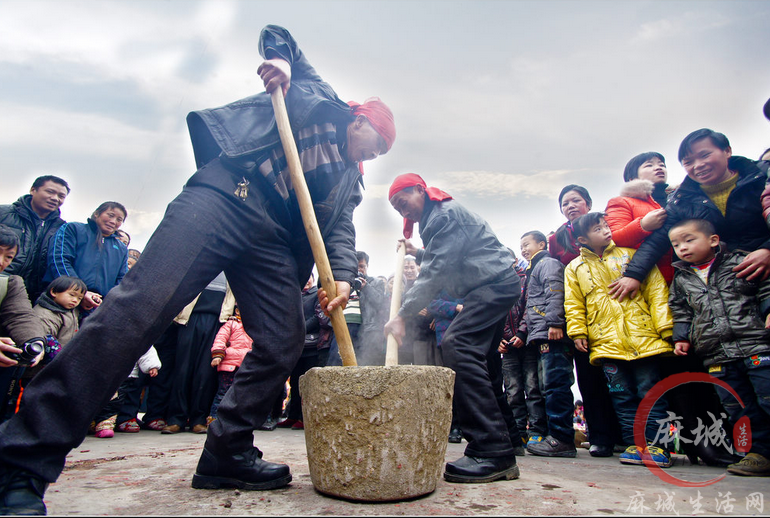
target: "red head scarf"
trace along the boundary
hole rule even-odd
[[[395,178],[389,190],[388,199],[390,199],[396,194],[404,189],[420,185],[425,191],[429,199],[435,201],[443,201],[452,199],[451,195],[435,187],[427,187],[426,183],[419,175],[411,173],[406,173],[400,175]],[[404,237],[408,239],[412,237],[413,233],[413,227],[416,222],[404,217],[404,224],[403,233]]]
[[[361,115],[365,116],[371,125],[375,130],[385,141],[387,146],[387,150],[390,150],[396,137],[396,132],[393,114],[386,104],[377,97],[368,98],[362,105],[353,101],[349,101],[348,104],[351,108],[351,112],[354,116]]]

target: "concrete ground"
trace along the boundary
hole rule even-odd
[[[274,491],[254,492],[231,490],[194,490],[190,484],[205,437],[185,432],[169,436],[148,430],[135,434],[117,433],[113,439],[98,439],[90,436],[70,454],[63,474],[47,491],[45,499],[50,515],[191,515],[342,516],[365,515],[412,516],[435,515],[609,515],[613,514],[678,515],[706,514],[747,515],[770,514],[770,500],[765,506],[764,497],[770,498],[770,479],[728,476],[708,487],[681,487],[664,482],[643,466],[622,466],[616,458],[592,458],[585,449],[579,449],[576,459],[550,459],[528,455],[518,458],[521,479],[487,484],[453,484],[440,479],[434,493],[408,501],[381,503],[352,502],[323,495],[315,490],[310,479],[303,432],[286,429],[255,432],[255,444],[263,450],[267,461],[288,463],[294,478],[289,486]],[[684,456],[675,456],[675,465],[664,473],[692,482],[710,480],[724,473],[724,469],[690,465]],[[461,457],[466,444],[448,444],[446,459],[450,461]]]

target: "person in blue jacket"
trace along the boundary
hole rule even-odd
[[[67,347],[29,384],[19,412],[0,428],[0,514],[17,514],[21,511],[46,512],[42,498],[48,482],[57,480],[70,450],[82,442],[93,415],[109,400],[136,362],[172,321],[220,272],[224,271],[240,308],[243,324],[253,343],[207,431],[207,439],[192,482],[194,488],[236,487],[248,490],[266,490],[285,486],[292,480],[289,465],[267,461],[254,443],[253,431],[263,423],[304,348],[305,330],[300,291],[310,275],[314,262],[279,137],[269,93],[281,88],[285,93],[287,109],[337,289],[337,297],[329,298],[319,289],[319,302],[326,312],[346,304],[357,269],[353,210],[362,199],[360,162],[388,152],[396,136],[393,114],[380,99],[371,99],[362,104],[343,102],[312,68],[290,33],[285,28],[269,25],[260,33],[259,50],[265,60],[257,70],[267,91],[219,108],[190,113],[188,120],[198,170],[170,204],[138,261],[87,320]]]
[[[79,278],[86,283],[88,290],[81,305],[86,312],[99,306],[109,291],[120,283],[127,271],[128,248],[119,238],[117,231],[127,218],[127,210],[121,203],[109,201],[103,203],[96,209],[87,223],[65,223],[51,238],[48,249],[48,263],[44,282],[49,282],[61,276],[70,276]]]

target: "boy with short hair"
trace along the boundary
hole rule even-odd
[[[686,355],[692,350],[700,357],[711,375],[727,383],[741,398],[745,408],[726,390],[717,385],[717,391],[724,407],[734,422],[745,416],[750,419],[752,438],[750,451],[741,461],[727,466],[727,472],[748,476],[770,476],[770,279],[762,281],[740,278],[733,268],[743,262],[748,252],[737,250],[729,253],[722,245],[713,225],[706,220],[684,220],[670,228],[669,236],[676,255],[683,260],[674,263],[675,275],[671,288],[669,302],[674,318],[675,354]]]
[[[571,387],[574,382],[574,351],[572,342],[565,336],[564,293],[564,266],[559,260],[550,256],[547,249],[547,238],[541,231],[531,231],[522,235],[520,246],[522,256],[530,262],[527,271],[526,307],[523,326],[519,328],[519,332],[526,335],[526,346],[539,348],[538,374],[545,401],[548,435],[544,438],[539,435],[530,435],[526,448],[533,455],[552,457],[576,457],[577,453],[574,441],[574,429],[572,421],[573,407],[573,396]]]
[[[650,459],[661,467],[670,467],[672,463],[670,454],[658,445],[659,423],[667,419],[667,405],[665,399],[659,399],[651,409],[645,427],[646,444],[639,444],[635,439],[635,419],[640,403],[649,390],[661,380],[660,356],[673,353],[673,346],[670,342],[673,324],[667,303],[668,289],[661,272],[654,266],[634,297],[620,301],[610,298],[606,289],[614,279],[618,278],[633,256],[635,249],[616,246],[612,239],[612,233],[602,213],[590,212],[573,221],[574,235],[581,246],[580,255],[571,261],[565,271],[565,306],[568,334],[575,342],[575,347],[582,352],[590,352],[590,362],[601,366],[607,379],[610,397],[621,427],[623,439],[628,447],[619,459],[622,464],[643,465],[645,459]],[[668,427],[660,444],[665,447],[668,442]]]

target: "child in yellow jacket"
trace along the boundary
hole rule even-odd
[[[668,288],[657,267],[652,270],[635,297],[621,301],[608,296],[608,284],[620,277],[636,250],[616,246],[612,240],[612,233],[602,213],[591,212],[573,221],[574,232],[581,249],[580,256],[571,261],[565,271],[565,310],[568,334],[579,350],[590,353],[590,363],[602,366],[607,379],[611,399],[620,423],[624,441],[628,447],[620,457],[620,462],[626,464],[643,464],[643,458],[650,458],[661,467],[669,467],[672,461],[664,446],[669,442],[667,426],[659,426],[658,421],[667,422],[667,404],[661,397],[650,412],[645,429],[646,444],[637,445],[634,436],[634,419],[640,403],[646,394],[661,378],[659,363],[661,355],[674,353],[671,341],[673,324],[667,302]]]

